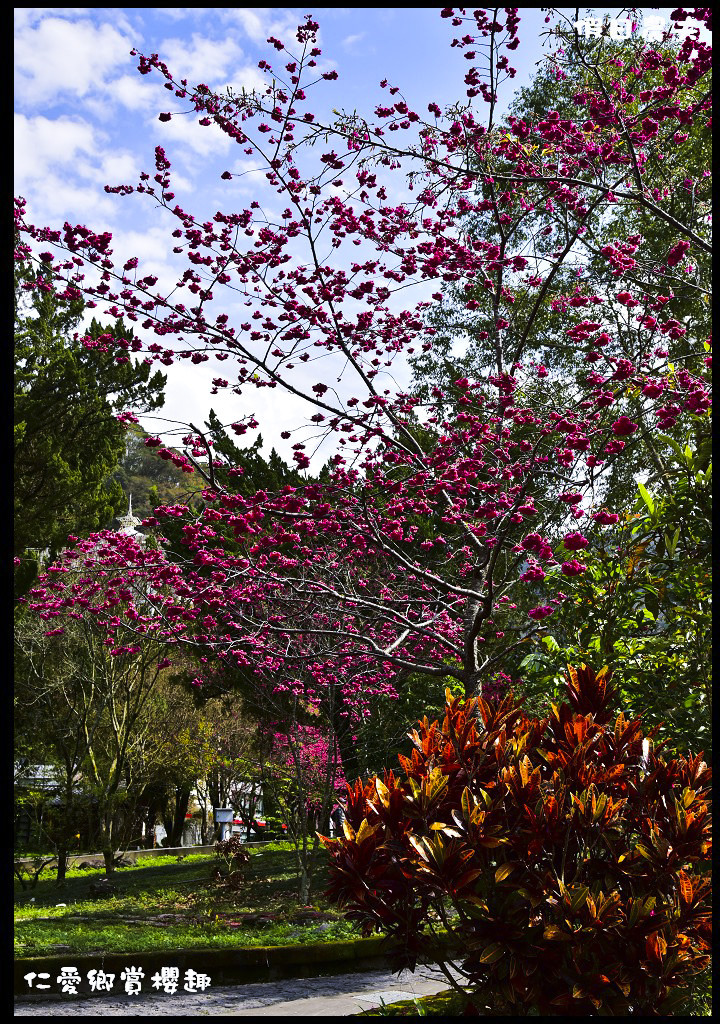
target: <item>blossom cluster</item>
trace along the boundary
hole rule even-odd
[[[321,479],[247,495],[232,492],[209,473],[202,512],[164,505],[145,524],[160,534],[179,529],[185,560],[103,533],[80,542],[40,580],[29,606],[45,619],[91,614],[104,623],[112,650],[128,650],[124,636],[191,644],[319,708],[338,679],[343,691],[343,715],[360,722],[373,698],[395,698],[398,672],[418,669],[436,676],[453,675],[471,690],[498,670],[503,652],[527,638],[566,599],[556,586],[586,572],[583,552],[619,515],[593,504],[594,478],[661,432],[710,409],[709,364],[687,354],[677,369],[669,358],[672,346],[687,347],[689,325],[671,314],[673,276],[688,257],[709,253],[706,227],[672,218],[652,170],[672,136],[709,116],[709,46],[689,36],[674,55],[640,47],[632,67],[621,66],[612,88],[589,86],[576,95],[573,117],[549,109],[532,122],[510,116],[500,132],[493,120],[498,82],[515,75],[509,57],[519,44],[517,11],[442,9],[441,17],[463,32],[450,45],[463,58],[468,104],[443,112],[435,102],[421,114],[388,82],[373,122],[354,113],[327,125],[307,108],[309,93],[337,75],[318,72],[317,25],[308,15],[293,41],[268,40],[284,65],[261,61],[265,92],[219,94],[177,78],[157,55],[137,55],[141,75],[158,75],[178,105],[191,106],[202,128],[212,124],[262,165],[281,212],[273,221],[256,201],[232,207],[232,171],[222,173],[229,205],[202,223],[174,200],[172,161],[158,145],[153,173],[107,191],[160,204],[183,267],[172,289],[141,269],[139,258],[114,258],[111,236],[77,225],[41,229],[28,222],[24,200],[15,200],[20,257],[40,246],[45,275],[62,298],[79,298],[138,325],[138,340],[96,338],[121,362],[138,350],[149,363],[231,361],[213,381],[213,393],[227,390],[244,403],[231,428],[238,436],[261,426],[246,406],[254,388],[280,388],[307,401],[308,423],[297,428],[292,457],[298,471],[308,472],[318,436],[332,439],[335,453]],[[493,341],[496,362],[483,377],[462,376],[426,395],[397,390],[391,374],[399,360],[433,350],[435,331],[426,313],[449,286],[468,288],[467,315],[480,311],[479,337]],[[637,209],[678,233],[660,265],[647,259],[647,241],[636,233],[601,247],[611,285],[559,287],[560,271],[592,227],[624,207]],[[564,318],[558,337],[573,353],[580,372],[564,380],[531,358],[529,340],[541,308]],[[193,427],[183,456],[149,436],[146,445],[187,473],[203,455],[210,470],[224,462]],[[512,247],[517,225],[535,217],[538,252]],[[226,287],[246,304],[236,322],[218,308]],[[438,291],[403,309],[398,295],[427,282]],[[542,600],[521,615],[513,596],[545,588]],[[468,225],[491,216],[498,238],[479,238]],[[402,201],[387,198],[397,171],[407,186]],[[538,297],[521,316],[514,298],[521,290]],[[477,288],[491,296],[492,314],[474,296]],[[537,400],[540,383],[554,401]],[[655,84],[634,94],[643,76]],[[482,65],[490,52],[492,76]]]

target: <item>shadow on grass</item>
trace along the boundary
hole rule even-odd
[[[126,894],[138,896],[195,886],[200,888],[211,885],[211,869],[217,859],[211,854],[189,854],[180,858],[173,854],[167,858],[139,859],[135,866],[116,869],[110,881],[120,897]],[[286,849],[270,848],[256,848],[251,851],[251,858],[245,872],[245,883],[239,896],[254,909],[268,909],[265,900],[278,898],[293,898],[297,886],[294,854],[289,845]],[[69,870],[64,884],[58,887],[52,875],[40,878],[34,889],[23,891],[17,881],[15,887],[15,904],[18,909],[30,906],[53,906],[60,902],[87,900],[89,886],[105,878],[104,870],[100,868],[80,870],[75,868]],[[321,892],[326,882],[326,871],[322,867],[317,874],[316,892]]]
[[[52,877],[40,880],[34,890],[16,893],[16,954],[62,951],[146,949],[200,945],[207,947],[328,941],[351,935],[350,927],[341,917],[315,926],[300,924],[290,918],[299,908],[293,848],[253,848],[243,883],[235,892],[212,881],[211,872],[217,861],[213,855],[200,854],[143,860],[131,867],[117,869],[110,878],[111,891],[107,896],[96,895],[105,877],[103,869],[72,869],[62,887],[58,887]],[[264,918],[254,926],[238,918],[238,914],[260,914]],[[318,873],[316,892],[322,894],[327,875],[324,869]],[[319,895],[315,906],[326,908],[325,900]]]

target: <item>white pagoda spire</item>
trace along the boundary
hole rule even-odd
[[[139,537],[144,536],[138,533],[137,528],[140,524],[142,520],[132,514],[132,496],[130,493],[128,510],[127,514],[118,518],[119,526],[118,532],[129,535]]]

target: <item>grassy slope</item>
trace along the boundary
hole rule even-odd
[[[118,870],[112,880],[118,891],[114,897],[90,897],[89,886],[104,876],[103,870],[69,870],[65,887],[57,888],[52,878],[40,880],[34,890],[23,891],[16,885],[15,952],[20,956],[59,952],[125,952],[180,948],[222,948],[258,945],[279,945],[325,941],[356,937],[358,933],[319,897],[314,909],[336,914],[336,920],[301,924],[291,919],[299,910],[292,850],[279,844],[252,851],[244,885],[235,895],[210,882],[210,870],[216,859],[211,855],[189,855],[180,863],[174,856],[140,860],[135,867]],[[259,928],[237,920],[243,912],[259,912],[277,917]],[[319,876],[315,891],[322,892],[326,878]]]

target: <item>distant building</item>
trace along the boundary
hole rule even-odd
[[[129,536],[143,544],[146,542],[146,535],[138,531],[137,527],[141,525],[142,520],[132,514],[132,493],[129,498],[128,512],[124,515],[117,518],[118,525],[116,532]]]

